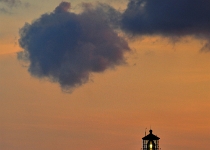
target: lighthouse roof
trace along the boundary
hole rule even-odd
[[[145,140],[159,140],[160,138],[153,134],[152,135],[152,130],[149,131],[150,133],[141,139]]]

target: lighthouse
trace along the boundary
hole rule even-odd
[[[159,140],[160,138],[155,135],[154,135],[152,130],[149,130],[150,133],[148,135],[144,135],[146,136],[142,138],[143,142],[143,149],[141,150],[160,150],[159,145]]]

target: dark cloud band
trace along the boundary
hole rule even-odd
[[[210,0],[130,0],[127,8],[122,17],[122,29],[135,35],[160,35],[169,37],[174,36],[180,37],[187,36],[193,36],[200,39],[204,39],[208,41],[207,45],[204,46],[204,48],[209,45],[210,37]]]

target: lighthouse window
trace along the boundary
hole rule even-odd
[[[153,144],[151,140],[150,142],[150,146],[149,144],[150,150],[154,149],[153,148]]]

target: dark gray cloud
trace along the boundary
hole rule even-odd
[[[78,14],[72,13],[67,10],[70,8],[70,3],[66,2],[62,2],[51,14],[44,14],[39,18],[30,24],[26,23],[20,31],[20,35],[19,44],[25,51],[18,53],[18,58],[30,62],[29,69],[28,69],[31,74],[39,78],[47,78],[54,82],[58,82],[63,89],[68,91],[87,82],[91,73],[94,72],[102,72],[109,68],[114,68],[114,67],[125,63],[124,53],[130,49],[126,41],[121,37],[118,34],[114,29],[116,22],[116,18],[118,18],[120,14],[116,10],[109,6],[104,4],[98,4],[96,7],[86,3],[83,4],[84,10],[82,13]]]
[[[206,40],[207,42],[202,49],[202,50],[206,49],[210,50],[210,0],[130,0],[126,9],[122,17],[122,29],[135,35],[160,35],[168,37],[174,37],[193,36],[197,38]]]

